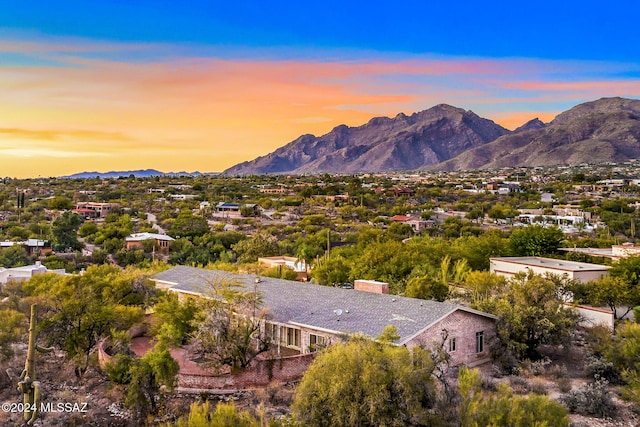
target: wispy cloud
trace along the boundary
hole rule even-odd
[[[6,128],[0,128],[0,138],[14,138],[35,140],[54,141],[69,139],[94,140],[103,141],[133,141],[133,139],[121,133],[95,131],[77,130],[40,130],[28,129]]]
[[[65,159],[84,158],[105,157],[109,157],[108,153],[92,152],[66,151],[54,150],[46,148],[39,147],[35,148],[0,148],[0,156],[20,158],[41,158]]]

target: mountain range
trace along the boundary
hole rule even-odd
[[[431,169],[450,170],[585,163],[618,162],[640,157],[640,100],[620,98],[603,98],[599,100],[578,105],[560,114],[548,124],[534,119],[511,131],[470,111],[443,104],[409,115],[401,113],[392,118],[378,117],[359,127],[338,126],[323,136],[304,135],[269,154],[234,166],[224,171],[226,175],[281,174],[348,173]]]
[[[117,171],[101,172],[93,171],[95,172],[82,172],[71,175],[60,177],[64,179],[87,179],[99,177],[108,179],[113,178],[128,177],[132,175],[137,178],[142,178],[158,176],[200,176],[204,174],[200,172],[163,172],[153,169],[145,169],[143,170]]]

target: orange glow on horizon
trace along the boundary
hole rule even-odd
[[[559,113],[535,112],[509,112],[511,113],[493,114],[491,119],[495,122],[509,130],[513,130],[536,118],[547,124],[553,120],[557,115]]]
[[[266,154],[305,134],[323,135],[338,125],[360,126],[375,116],[394,116],[400,112],[408,114],[445,102],[464,109],[466,104],[488,106],[484,115],[511,130],[536,117],[548,123],[558,112],[532,112],[547,99],[609,96],[640,92],[640,81],[571,83],[538,81],[533,79],[517,80],[517,76],[534,68],[554,70],[553,64],[530,60],[450,59],[429,59],[396,61],[379,59],[330,62],[307,60],[231,60],[204,58],[186,58],[140,62],[88,57],[85,52],[117,53],[146,49],[142,45],[110,44],[54,44],[50,52],[44,44],[32,42],[0,42],[0,52],[28,52],[54,62],[58,65],[18,66],[0,65],[0,160],[0,176],[27,177],[66,175],[79,172],[154,168],[163,171],[221,171],[237,163]],[[527,93],[531,111],[501,113],[489,112],[491,104],[522,101],[522,92]],[[517,91],[518,99],[509,91]]]

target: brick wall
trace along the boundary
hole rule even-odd
[[[389,287],[388,283],[375,281],[371,280],[359,280],[354,280],[354,289],[356,290],[370,292],[374,293],[389,294]]]
[[[306,371],[314,358],[315,354],[308,354],[275,359],[254,361],[250,369],[245,370],[237,374],[213,375],[190,375],[178,374],[178,387],[182,389],[213,390],[238,390],[265,387],[274,382],[291,382],[300,380],[303,375]]]
[[[444,350],[448,352],[450,339],[456,339],[456,348],[454,352],[449,352],[452,364],[463,364],[472,367],[487,362],[489,358],[489,347],[496,335],[495,320],[490,318],[461,310],[457,310],[431,327],[426,331],[411,340],[408,346],[421,345],[432,348],[441,344],[444,336],[448,337],[444,345]],[[484,332],[484,352],[476,353],[476,332]]]
[[[224,374],[220,375],[210,374],[191,374],[177,373],[177,386],[183,393],[191,390],[215,392],[216,391],[233,391],[265,387],[274,382],[292,382],[299,381],[315,357],[315,353],[286,357],[277,359],[259,360],[252,362],[252,367],[237,374]],[[102,368],[113,358],[105,352],[102,342],[98,347],[98,361]]]

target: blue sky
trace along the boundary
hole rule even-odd
[[[221,2],[213,1],[157,2],[145,1],[46,1],[2,2],[0,22],[0,155],[10,161],[2,167],[9,175],[66,174],[90,167],[101,169],[153,167],[163,170],[219,170],[274,150],[303,133],[325,134],[338,124],[360,125],[373,116],[416,112],[442,102],[472,110],[511,129],[536,116],[549,122],[556,114],[579,103],[607,96],[640,97],[640,53],[637,30],[640,3],[630,1],[457,2],[406,1],[402,2]],[[34,169],[16,167],[25,158]]]
[[[517,57],[559,59],[592,59],[623,61],[637,61],[639,52],[637,44],[637,19],[640,6],[635,1],[548,1],[526,2],[431,1],[377,2],[333,1],[313,2],[246,2],[194,1],[176,2],[139,0],[135,1],[43,1],[5,2],[0,20],[0,27],[49,35],[72,36],[92,39],[147,42],[164,42],[241,47],[280,47],[311,50],[336,49],[372,50],[382,52],[492,57]]]

